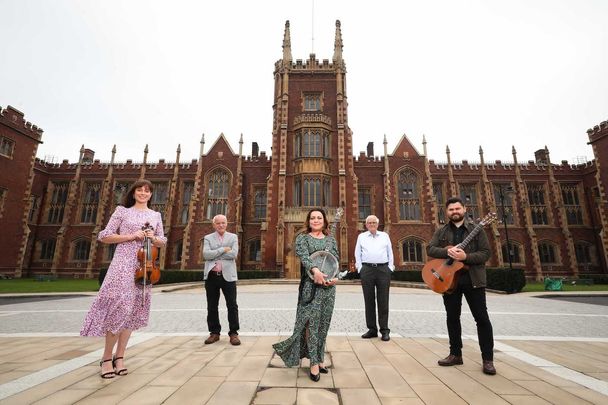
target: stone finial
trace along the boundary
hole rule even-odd
[[[115,156],[117,151],[116,145],[114,143],[111,153],[111,164],[113,164],[115,160]]]
[[[334,47],[333,62],[338,64],[342,63],[343,59],[342,58],[342,54],[343,44],[341,32],[341,24],[339,20],[336,20],[336,24],[335,37]]]
[[[181,152],[181,144],[178,144],[178,146],[176,151],[179,155]]]
[[[286,67],[290,65],[292,61],[291,45],[290,34],[290,24],[288,19],[285,24],[284,38],[282,47],[283,49],[283,66]]]
[[[483,152],[484,154],[481,144],[479,147],[479,153],[482,157],[483,156]]]
[[[387,143],[387,138],[385,133],[383,139],[383,144],[386,145]]]
[[[423,138],[422,143],[424,145],[428,144],[427,143],[426,139],[425,134],[423,134]]]
[[[448,145],[446,145],[446,154],[449,155],[450,155],[450,150]]]
[[[203,156],[204,154],[205,135],[205,134],[203,132],[200,143],[200,147],[199,156]]]

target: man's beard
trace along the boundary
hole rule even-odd
[[[464,218],[464,214],[459,214],[455,213],[457,214],[452,214],[452,216],[450,216],[450,221],[455,222],[455,223],[458,222],[462,221]]]

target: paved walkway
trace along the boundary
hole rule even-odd
[[[434,323],[441,309],[436,296],[424,291],[393,288],[391,319],[395,325],[390,342],[360,339],[362,308],[359,286],[340,286],[331,335],[328,339],[326,359],[330,372],[317,383],[309,381],[306,361],[301,368],[286,368],[273,353],[271,345],[289,335],[288,327],[275,329],[243,328],[240,347],[230,346],[225,334],[217,344],[203,345],[206,332],[199,330],[202,307],[193,308],[187,302],[201,299],[201,290],[186,290],[170,293],[155,293],[152,320],[168,314],[186,321],[193,311],[200,320],[188,330],[167,331],[153,325],[133,335],[127,361],[129,375],[108,380],[99,379],[99,362],[104,339],[77,337],[73,326],[66,330],[60,319],[69,325],[81,322],[92,296],[0,305],[0,404],[86,404],[90,403],[159,404],[404,404],[608,404],[608,347],[606,306],[535,299],[525,295],[489,295],[488,304],[497,334],[495,363],[499,375],[489,376],[482,374],[478,347],[474,336],[466,335],[463,366],[445,368],[437,366],[437,360],[448,353],[447,338],[429,327],[425,316],[431,316]],[[239,303],[244,311],[242,317],[259,317],[262,321],[277,320],[264,312],[272,308],[288,321],[293,308],[293,286],[253,286],[239,289]],[[563,334],[550,335],[539,320],[547,318],[562,324]],[[513,321],[520,323],[520,335],[499,333],[511,330]],[[474,328],[465,314],[465,333],[473,332]],[[577,321],[581,317],[589,327],[577,330]]]

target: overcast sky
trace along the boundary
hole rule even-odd
[[[290,20],[293,59],[306,59],[313,50],[319,60],[332,58],[336,18],[341,20],[346,65],[349,124],[354,134],[354,155],[373,140],[376,154],[381,154],[384,134],[388,140],[389,154],[404,133],[422,153],[422,135],[426,135],[429,158],[445,162],[445,147],[449,144],[453,160],[479,161],[478,148],[483,147],[486,160],[512,161],[511,146],[516,146],[519,161],[532,160],[534,151],[547,145],[554,162],[594,156],[585,131],[608,118],[608,0],[570,0],[320,1],[299,1],[69,0],[0,0],[0,36],[2,40],[0,66],[0,106],[12,105],[45,130],[38,156],[76,161],[81,144],[95,151],[98,159],[109,161],[113,144],[117,144],[117,161],[142,161],[145,144],[149,144],[149,161],[174,161],[178,143],[182,148],[182,162],[198,157],[200,136],[204,132],[207,151],[222,131],[238,153],[238,138],[243,133],[245,155],[249,155],[254,141],[270,155],[272,120],[274,62],[281,58],[285,20]]]

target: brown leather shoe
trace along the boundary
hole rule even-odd
[[[220,336],[221,335],[212,333],[204,342],[204,344],[211,344],[216,342],[220,340]]]
[[[485,360],[483,362],[483,368],[482,366],[483,373],[490,375],[494,375],[496,374],[496,370],[493,364],[493,361],[489,361]]]
[[[235,346],[237,346],[241,344],[241,342],[238,336],[238,335],[235,334],[230,336],[230,343]]]
[[[458,356],[450,354],[450,355],[443,359],[438,360],[438,365],[443,366],[447,366],[462,365],[463,363],[462,356]]]

